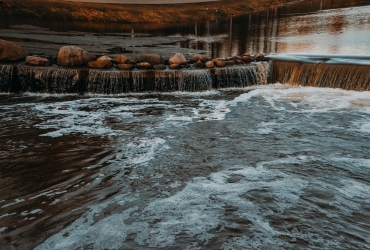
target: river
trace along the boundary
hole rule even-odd
[[[274,83],[240,88],[213,89],[203,92],[142,93],[116,95],[23,93],[19,94],[0,93],[0,249],[287,249],[370,249],[370,157],[370,92]],[[303,14],[291,5],[285,8],[295,14],[281,16],[276,35],[266,36],[263,29],[257,32],[259,40],[252,36],[242,42],[242,37],[216,35],[221,41],[199,39],[192,43],[184,32],[178,33],[184,26],[179,27],[167,36],[171,39],[182,39],[165,48],[169,51],[175,47],[191,52],[200,48],[216,55],[225,55],[232,44],[240,52],[261,50],[265,52],[346,55],[350,54],[370,56],[370,52],[363,39],[369,37],[367,18],[369,6],[328,9],[324,10],[308,9],[303,1],[301,8],[308,10]],[[330,23],[339,13],[344,16],[339,23],[347,23],[332,29]],[[298,30],[306,22],[313,23],[305,34]],[[232,35],[238,28],[236,18],[232,22]],[[261,19],[253,29],[268,26]],[[25,41],[31,48],[35,41]],[[220,48],[219,52],[209,49],[203,48]],[[273,17],[267,23],[274,24]],[[320,25],[319,19],[328,25]],[[350,39],[354,31],[356,39]],[[203,36],[214,39],[212,35]]]

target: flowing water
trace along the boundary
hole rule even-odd
[[[162,30],[174,44],[168,47],[162,44],[150,49],[174,52],[174,48],[207,51],[214,56],[229,56],[234,53],[255,52],[296,53],[301,55],[271,56],[275,62],[206,70],[125,71],[27,67],[23,65],[0,65],[0,249],[291,249],[370,249],[370,156],[370,113],[368,27],[369,6],[363,1],[306,1],[248,16]],[[53,48],[52,39],[32,30],[26,34],[8,32],[0,35],[21,40],[33,34]],[[69,32],[72,26],[51,23],[47,24],[53,28],[45,33],[64,28]],[[118,32],[119,28],[99,23],[102,32]],[[42,47],[31,40],[23,43],[36,51]],[[116,41],[102,37],[99,43],[131,40],[115,36]],[[96,27],[73,24],[83,30],[95,32]],[[0,24],[2,28],[17,24],[13,19]],[[88,40],[89,34],[79,34],[81,44]],[[165,40],[145,37],[134,42],[153,39],[154,43]]]
[[[39,249],[147,249],[151,248],[180,249],[366,249],[370,247],[369,227],[370,219],[369,145],[370,133],[370,93],[324,88],[302,87],[275,84],[198,93],[177,93],[162,95],[106,96],[44,95],[2,96],[0,117],[1,121],[1,180],[2,184],[0,229],[1,249],[28,249],[35,246]],[[206,116],[206,120],[199,120],[200,115]]]

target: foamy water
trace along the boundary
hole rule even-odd
[[[12,98],[2,103],[0,117],[7,131],[19,129],[32,132],[43,144],[22,138],[12,149],[9,141],[9,150],[1,152],[2,157],[26,157],[19,153],[20,146],[38,146],[25,152],[40,154],[47,150],[47,144],[58,149],[65,138],[71,141],[66,154],[56,154],[54,161],[63,163],[53,167],[38,160],[40,167],[33,170],[46,175],[46,181],[62,174],[67,178],[39,190],[25,191],[18,186],[18,195],[0,196],[2,211],[0,215],[0,239],[5,243],[7,237],[13,237],[15,230],[24,231],[24,244],[41,249],[74,249],[84,247],[111,249],[174,249],[366,249],[370,247],[368,232],[370,196],[370,183],[367,177],[370,172],[370,162],[368,158],[370,113],[370,93],[333,89],[302,87],[275,84],[246,89],[223,90],[206,93],[180,93],[149,96],[97,96],[80,99],[76,97],[28,96],[19,100]],[[79,166],[67,159],[75,150],[81,156]],[[42,232],[44,236],[35,246],[29,243],[33,237]],[[17,180],[20,176],[4,170],[1,174]],[[57,217],[65,218],[71,225],[62,224]],[[1,157],[0,163],[3,167],[10,162]],[[71,213],[79,213],[75,218],[68,217]],[[36,227],[45,223],[49,228]],[[4,134],[5,140],[12,140]],[[97,153],[88,153],[94,149]]]

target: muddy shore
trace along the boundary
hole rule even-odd
[[[4,17],[17,16],[54,20],[73,20],[99,22],[143,23],[175,23],[196,22],[208,20],[212,20],[245,14],[245,13],[259,10],[273,6],[277,6],[288,2],[292,2],[296,0],[265,0],[257,1],[241,0],[209,2],[181,4],[151,5],[149,9],[148,5],[111,4],[99,3],[73,2],[54,0],[30,0],[26,1],[20,0],[0,0],[0,16]]]

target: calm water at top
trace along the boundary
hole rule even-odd
[[[266,11],[228,19],[193,24],[161,26],[155,24],[139,25],[79,22],[66,22],[18,19],[17,20],[7,19],[0,24],[0,28],[9,27],[15,24],[28,24],[48,28],[52,31],[79,31],[97,33],[104,35],[115,33],[132,33],[133,37],[137,33],[149,33],[156,37],[179,37],[181,41],[174,43],[178,47],[208,51],[213,57],[221,57],[250,53],[262,52],[266,54],[275,53],[290,53],[321,54],[370,55],[370,48],[368,44],[370,37],[370,0],[355,0],[351,1],[337,0],[314,0],[294,3],[270,9]],[[175,46],[171,51],[177,50]]]

